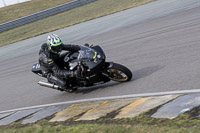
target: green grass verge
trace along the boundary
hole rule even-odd
[[[73,1],[74,0],[32,0],[22,3],[13,5],[4,7],[5,8],[0,8],[0,24],[3,23],[22,17],[35,13],[39,12],[43,10],[51,8],[59,5]]]
[[[156,0],[104,0],[99,0],[97,1],[92,3],[84,6],[67,11],[38,21],[33,23],[29,24],[7,31],[0,33],[0,38],[1,42],[0,47],[3,46],[22,40],[29,38],[46,33],[66,27],[86,21],[100,17],[117,12],[127,9],[145,4]]]
[[[4,127],[0,128],[1,133],[199,133],[200,129],[200,127],[198,126],[192,126],[188,127],[184,126],[177,126],[174,122],[172,127],[172,124],[166,125],[148,124],[136,123],[129,119],[129,120],[128,124],[126,120],[125,118],[123,121],[126,121],[125,123],[121,122],[119,124],[113,123],[112,122],[112,121],[106,123],[102,123],[96,122],[75,124],[61,123],[53,123],[41,122],[33,125],[29,125],[25,126],[15,125],[7,127]],[[133,123],[130,122],[132,121]]]
[[[136,124],[138,125],[126,125],[108,124],[79,124],[81,125],[65,126],[44,126],[36,125],[29,127],[14,129],[13,128],[9,129],[3,129],[2,128],[1,133],[169,133],[167,132],[174,133],[198,133],[199,131],[199,129],[191,128],[168,127],[167,126],[163,127],[144,125]]]

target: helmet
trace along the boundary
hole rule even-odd
[[[49,36],[48,35],[47,42],[48,50],[53,53],[58,54],[61,52],[62,48],[61,49],[62,43],[62,42],[61,38],[54,34],[53,34]]]

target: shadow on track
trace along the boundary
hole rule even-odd
[[[80,88],[76,91],[72,93],[80,93],[85,94],[90,93],[99,89],[106,89],[108,87],[114,86],[120,84],[120,83],[112,81],[102,84],[97,85],[89,87],[86,87]]]

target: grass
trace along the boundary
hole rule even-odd
[[[0,8],[0,24],[3,23],[16,19],[22,17],[35,13],[39,12],[43,10],[51,8],[59,5],[73,1],[74,0],[32,0],[30,1],[14,5],[3,7],[5,8]]]
[[[56,126],[48,125],[42,125],[36,124],[31,126],[21,127],[1,128],[1,133],[198,133],[200,129],[199,127],[192,127],[186,128],[188,127],[166,126],[168,125],[160,127],[156,125],[133,124],[99,124],[95,123],[93,124],[86,124],[66,125],[54,125]]]
[[[19,41],[36,36],[66,27],[83,22],[100,17],[127,9],[145,4],[156,0],[99,0],[97,1],[92,3],[84,6],[67,11],[47,18],[37,21],[33,23],[29,24],[7,31],[0,33],[0,38],[1,42],[0,47],[3,46]],[[56,0],[52,0],[53,2]],[[62,21],[57,21],[60,20]]]

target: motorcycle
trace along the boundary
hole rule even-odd
[[[67,88],[71,88],[74,92],[76,90],[80,87],[86,87],[93,86],[99,84],[105,83],[110,81],[125,82],[130,81],[132,77],[132,72],[126,67],[120,64],[119,64],[112,62],[108,62],[106,61],[106,57],[104,52],[100,46],[95,46],[83,45],[79,51],[80,52],[70,53],[66,54],[63,61],[64,61],[64,69],[72,71],[79,70],[81,72],[79,77],[73,77],[66,79],[68,81],[68,85]],[[43,81],[39,81],[38,83],[39,85],[59,90],[61,89],[55,84]],[[32,68],[32,72],[38,75],[43,77],[41,69],[39,63],[35,63]]]

